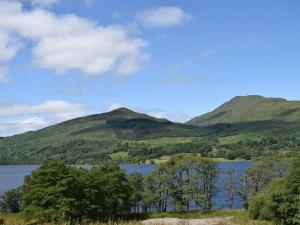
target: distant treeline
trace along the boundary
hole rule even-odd
[[[26,151],[17,150],[20,148],[7,140],[6,146],[0,146],[0,164],[41,164],[45,158],[63,161],[69,164],[93,164],[108,161],[141,163],[147,160],[156,159],[162,156],[179,154],[180,153],[197,153],[203,157],[233,159],[240,158],[247,160],[263,156],[275,155],[281,152],[285,152],[286,154],[295,155],[299,153],[300,145],[300,137],[285,135],[283,136],[271,136],[254,139],[248,139],[229,144],[221,144],[217,137],[197,137],[189,138],[189,141],[180,141],[180,138],[174,142],[170,141],[166,143],[157,139],[157,144],[151,144],[151,142],[143,141],[130,141],[110,139],[104,140],[72,139],[63,141],[53,142],[53,145],[44,146],[40,147],[36,146],[30,150]],[[111,155],[120,152],[126,152],[126,157],[114,158]]]

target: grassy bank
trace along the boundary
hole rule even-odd
[[[206,213],[200,212],[177,212],[155,213],[149,213],[145,218],[149,219],[158,218],[170,218],[191,219],[199,219],[214,218],[231,217],[231,222],[237,225],[274,225],[273,223],[264,221],[256,221],[250,220],[246,212],[239,210],[222,210],[218,211]],[[38,225],[38,224],[30,222],[26,222],[17,214],[0,214],[0,225],[1,223],[1,219],[3,220],[5,225],[29,225],[33,224]],[[90,223],[86,222],[81,225],[105,225],[103,224],[110,225],[116,224],[123,225],[138,225],[143,224],[137,220],[131,220],[129,221],[123,221],[103,223],[102,222]],[[67,223],[62,223],[58,225],[67,225]],[[53,224],[43,224],[46,225],[55,225]]]
[[[181,155],[193,155],[193,153],[179,153],[181,154],[176,154],[168,156],[163,156],[159,158],[148,160],[146,160],[146,164],[157,164],[166,163],[172,156]],[[233,160],[222,158],[208,158],[214,161],[219,163],[226,162],[242,162],[247,161],[247,160],[239,158],[233,159]],[[201,154],[196,154],[199,156],[201,156]]]

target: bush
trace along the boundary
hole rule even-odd
[[[257,194],[251,201],[248,210],[249,210],[249,214],[251,218],[257,220],[255,219],[260,219],[262,210],[264,206],[265,202],[264,201],[264,197],[265,197],[263,193],[259,193],[261,194]]]
[[[2,212],[13,213],[19,212],[20,211],[21,199],[22,194],[20,188],[18,188],[6,192],[0,201],[0,208]]]
[[[287,177],[279,179],[273,181],[265,192],[257,195],[250,201],[249,214],[254,219],[264,219],[273,221],[278,224],[291,225],[300,225],[300,164],[296,163],[295,167],[291,171]]]

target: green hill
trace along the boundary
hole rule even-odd
[[[233,123],[259,121],[265,121],[276,120],[289,122],[292,121],[300,120],[300,101],[288,101],[284,99],[278,98],[267,98],[260,96],[252,95],[250,96],[240,96],[236,97],[225,103],[213,111],[200,116],[194,118],[187,122],[187,124],[200,125],[206,125],[222,123]]]
[[[91,164],[113,159],[120,162],[139,162],[171,155],[185,153],[195,153],[204,156],[229,159],[258,157],[267,154],[276,154],[280,152],[297,152],[300,148],[300,102],[274,98],[266,98],[259,96],[247,96],[243,97],[236,97],[218,108],[212,112],[193,119],[186,124],[176,123],[163,119],[156,118],[124,108],[117,109],[110,112],[78,118],[61,123],[36,131],[28,132],[10,137],[0,138],[0,164],[38,164],[45,160],[62,160],[71,164]]]
[[[128,152],[131,148],[132,150],[150,148],[142,140],[166,138],[172,139],[178,137],[186,137],[199,136],[203,135],[203,129],[196,126],[174,123],[164,119],[159,119],[124,108],[121,108],[107,113],[92,115],[71,120],[39,130],[0,139],[0,164],[9,163],[39,163],[44,160],[51,159],[57,159],[66,161],[70,163],[85,163],[98,162],[107,159],[111,154],[124,151]]]

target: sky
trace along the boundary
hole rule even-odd
[[[163,117],[175,122],[184,122],[191,118],[213,110],[221,104],[236,96],[256,94],[271,97],[280,97],[292,100],[300,100],[300,25],[300,1],[296,0],[250,0],[246,1],[234,0],[190,0],[186,1],[174,0],[123,1],[119,0],[0,0],[0,136],[7,136],[38,129],[73,118],[112,110],[121,107],[125,107],[157,117]]]

